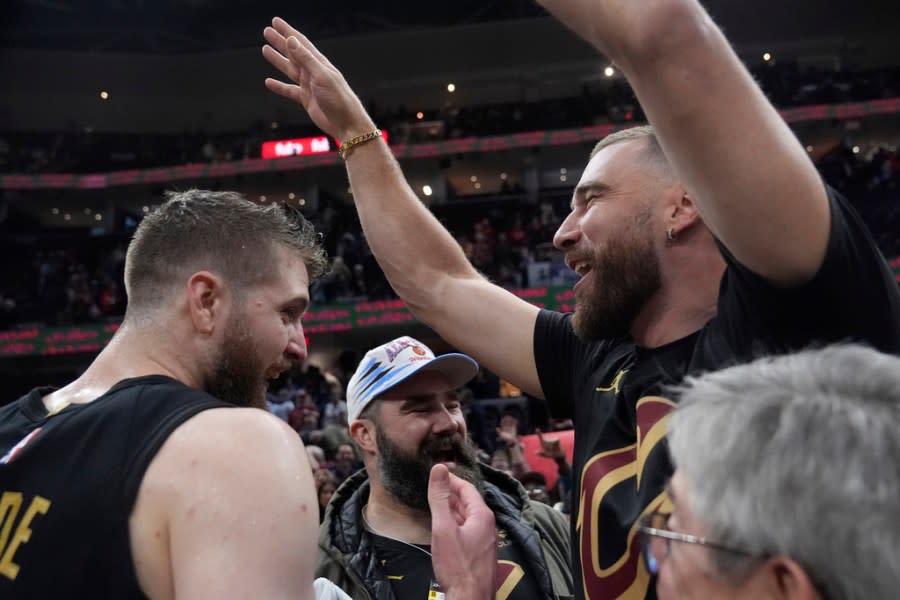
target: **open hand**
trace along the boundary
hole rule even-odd
[[[265,85],[271,91],[299,103],[317,126],[330,136],[344,140],[375,130],[375,126],[359,99],[350,87],[343,76],[317,48],[302,34],[285,21],[277,17],[272,20],[272,26],[264,29],[264,36],[268,44],[263,47],[263,56],[293,83],[287,83],[271,78],[266,78]]]

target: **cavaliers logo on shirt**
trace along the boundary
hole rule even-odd
[[[583,467],[581,475],[581,495],[576,524],[584,590],[590,600],[623,599],[644,599],[650,579],[640,560],[640,548],[635,525],[629,530],[624,549],[619,556],[601,558],[600,540],[604,533],[600,517],[602,507],[608,502],[612,491],[622,492],[621,486],[627,486],[627,493],[636,495],[641,485],[641,479],[650,453],[664,438],[670,413],[676,405],[670,400],[656,396],[640,398],[636,405],[637,443],[593,455]],[[645,512],[659,507],[666,500],[664,492],[651,501]]]

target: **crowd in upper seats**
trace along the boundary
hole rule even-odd
[[[260,119],[243,131],[213,134],[198,129],[177,134],[121,134],[96,132],[83,124],[73,122],[66,130],[50,134],[38,134],[13,131],[0,132],[0,173],[94,172],[259,158],[262,144],[266,140],[322,135],[313,125],[302,123],[280,123]],[[392,143],[411,143],[539,130],[565,129],[604,123],[624,123],[644,120],[640,108],[628,84],[620,77],[585,84],[579,96],[495,105],[457,106],[451,103],[433,110],[409,106],[380,107],[370,102],[370,112],[380,127],[390,132]],[[789,61],[772,61],[755,66],[752,71],[775,106],[782,107],[862,101],[900,96],[898,69],[864,70],[840,70],[800,65]]]
[[[35,235],[26,241],[0,237],[0,250],[9,257],[0,268],[0,330],[26,323],[65,325],[102,321],[122,316],[125,305],[123,273],[127,232],[95,238],[82,231],[61,239],[58,234],[44,238]],[[435,207],[435,213],[451,230],[474,265],[489,278],[512,290],[548,284],[536,279],[530,265],[560,260],[548,243],[567,210],[568,196],[550,194],[533,206],[511,193],[460,205],[448,204]],[[897,150],[879,149],[867,157],[842,144],[823,156],[818,165],[826,181],[849,198],[863,217],[887,259],[900,257],[900,154]],[[314,305],[355,302],[395,297],[363,237],[353,207],[325,200],[321,209],[308,215],[319,231],[325,232],[324,243],[334,266],[330,273],[310,287]]]

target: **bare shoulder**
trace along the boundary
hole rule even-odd
[[[216,454],[224,452],[235,454],[243,454],[245,450],[256,448],[263,450],[273,450],[277,449],[299,451],[303,448],[299,435],[281,420],[266,411],[250,408],[218,408],[204,411],[197,414],[174,431],[166,443],[183,451],[205,452],[211,450]],[[242,442],[251,444],[250,448],[243,447]]]
[[[248,408],[220,408],[201,412],[176,429],[162,447],[149,468],[144,483],[151,486],[157,483],[167,488],[171,498],[180,498],[184,501],[197,500],[217,491],[237,500],[256,486],[265,486],[271,499],[279,494],[296,495],[300,491],[293,484],[299,480],[311,480],[311,470],[299,435],[282,421],[265,411]]]
[[[131,518],[132,545],[138,577],[145,592],[154,597],[214,597],[207,592],[251,591],[252,586],[278,587],[270,597],[279,597],[284,590],[302,590],[311,585],[312,566],[301,556],[314,554],[314,535],[318,519],[311,470],[300,437],[282,421],[259,409],[223,408],[200,412],[176,429],[159,450],[145,474]],[[209,573],[244,573],[243,578],[209,580]],[[285,560],[261,561],[267,547]]]

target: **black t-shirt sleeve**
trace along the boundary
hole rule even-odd
[[[542,390],[553,416],[559,418],[572,418],[574,409],[573,402],[577,395],[575,384],[583,379],[580,374],[588,361],[588,346],[582,343],[575,334],[571,324],[572,315],[541,310],[536,321],[534,336],[534,357]]]
[[[753,353],[793,350],[814,343],[818,345],[847,341],[863,342],[885,352],[900,353],[900,292],[893,275],[860,217],[840,194],[828,187],[831,216],[830,236],[823,264],[811,280],[799,286],[788,288],[775,286],[737,261],[724,246],[720,246],[728,266],[720,291],[717,321],[734,348],[746,349]]]

